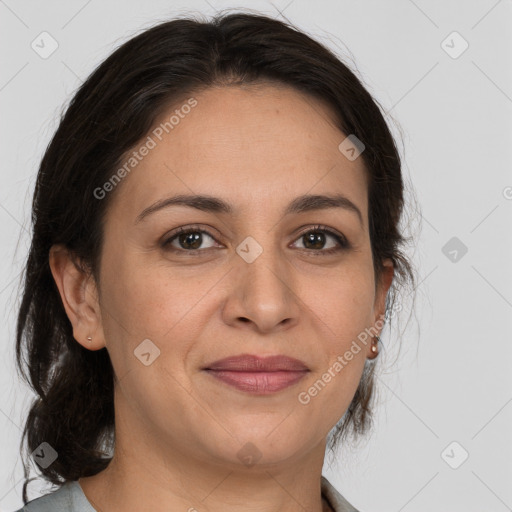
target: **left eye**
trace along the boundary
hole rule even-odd
[[[305,247],[304,250],[308,251],[319,252],[323,254],[327,253],[328,254],[349,248],[349,243],[344,237],[326,228],[323,228],[319,226],[302,233],[297,240],[305,240],[306,245],[314,247]],[[325,240],[329,237],[335,241],[334,245],[325,250],[317,251],[314,249],[319,249],[318,245],[325,245]]]
[[[299,247],[302,251],[306,251],[310,253],[330,254],[350,247],[348,241],[341,235],[325,227],[317,226],[306,231],[299,235],[298,240],[302,240],[304,247]],[[170,245],[173,252],[187,252],[193,254],[200,251],[201,246],[204,240],[203,234],[215,242],[215,238],[206,230],[195,228],[180,228],[177,232],[163,242],[162,246],[166,248]],[[336,242],[327,249],[320,250],[329,237]],[[180,247],[173,245],[176,240]],[[214,247],[214,245],[210,245],[207,249]]]

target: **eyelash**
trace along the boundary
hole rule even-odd
[[[338,247],[332,248],[327,250],[301,249],[301,251],[309,253],[314,256],[329,255],[342,251],[350,249],[351,245],[345,237],[325,226],[321,225],[315,225],[299,234],[296,240],[312,232],[323,232],[333,237],[338,243]],[[186,228],[181,227],[162,243],[162,247],[165,249],[175,253],[186,253],[192,256],[196,256],[203,252],[207,251],[209,249],[196,249],[192,250],[178,249],[171,247],[169,250],[168,246],[181,234],[198,233],[206,234],[207,235],[217,242],[214,236],[209,231],[193,226]]]

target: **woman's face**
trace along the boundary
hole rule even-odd
[[[371,337],[363,344],[357,336],[373,326],[384,311],[385,296],[392,277],[392,268],[376,294],[368,226],[367,184],[362,158],[350,160],[337,148],[347,136],[338,130],[326,106],[289,88],[268,86],[212,88],[192,96],[197,103],[184,101],[166,112],[149,135],[135,149],[137,162],[117,186],[106,216],[101,266],[98,326],[93,328],[95,343],[106,344],[117,377],[115,401],[117,429],[124,429],[124,436],[141,436],[162,453],[181,453],[204,461],[239,465],[251,458],[260,463],[294,462],[319,446],[346,410],[356,391],[366,358],[371,356]],[[204,370],[217,360],[244,354],[260,356],[284,355],[304,362],[307,372],[246,374]],[[198,207],[172,203],[149,212],[147,208],[178,195],[215,197],[215,202],[196,202]],[[345,206],[330,207],[324,201],[296,201],[305,195],[346,197]],[[174,236],[178,227],[193,231],[188,235]],[[159,129],[177,109],[173,124]],[[335,235],[347,240],[347,248]],[[230,210],[217,207],[222,201]],[[239,384],[229,384],[221,375]],[[334,233],[321,231],[320,224]]]

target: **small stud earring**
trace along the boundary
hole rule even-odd
[[[373,343],[371,349],[374,354],[377,354],[378,352],[378,344],[380,340],[380,337],[378,336],[377,335],[374,339],[374,345]]]
[[[89,343],[92,341],[92,337],[90,336],[88,336],[87,339]]]

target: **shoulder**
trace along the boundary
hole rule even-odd
[[[321,480],[321,484],[322,494],[326,499],[331,507],[335,512],[359,512],[356,508],[347,501],[332,485],[322,474]]]
[[[14,512],[95,512],[95,511],[85,497],[81,488],[77,481],[72,481],[64,484],[57,490],[28,502],[25,506]]]

